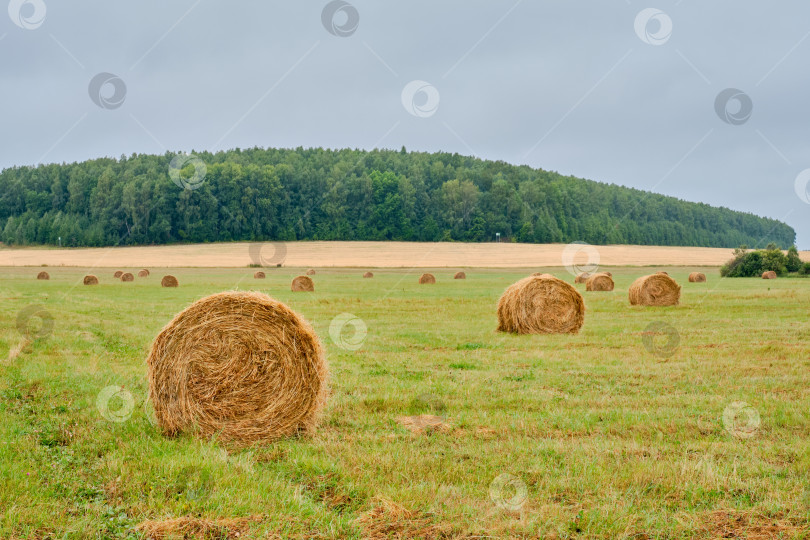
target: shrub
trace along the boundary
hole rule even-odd
[[[798,272],[803,268],[803,263],[800,258],[797,249],[795,245],[789,248],[786,259],[786,267],[788,272]]]

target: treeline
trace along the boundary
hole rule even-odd
[[[102,246],[224,241],[309,240],[492,241],[499,232],[502,240],[539,243],[583,241],[593,244],[625,244],[733,247],[745,244],[755,246],[773,242],[786,247],[794,243],[795,231],[785,223],[744,213],[540,170],[446,153],[308,149],[255,149],[196,154],[206,167],[205,176],[193,177],[193,163],[182,168],[179,182],[169,177],[173,154],[96,159],[78,163],[9,168],[0,173],[0,240],[10,245],[61,244],[67,246]]]
[[[760,277],[764,272],[772,271],[781,277],[793,273],[800,275],[810,275],[810,262],[804,264],[800,258],[796,246],[791,246],[785,254],[775,243],[771,243],[763,250],[748,250],[747,246],[743,245],[734,250],[732,259],[721,267],[721,277]]]

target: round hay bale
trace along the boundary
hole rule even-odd
[[[317,272],[313,269],[311,268],[307,270],[305,274],[308,276],[315,275],[316,273]]]
[[[176,277],[171,275],[167,275],[162,278],[161,283],[161,287],[178,287],[179,283]]]
[[[462,271],[458,271],[454,276],[454,279],[466,279],[466,273]]]
[[[137,275],[142,278],[144,277],[148,277],[150,275],[150,271],[147,269],[143,269],[139,271]]]
[[[134,281],[134,276],[132,273],[126,272],[127,273],[123,273],[120,277],[122,282],[130,282]]]
[[[631,284],[629,291],[629,298],[631,305],[656,306],[673,306],[679,303],[681,287],[670,277],[667,274],[661,273],[654,274],[640,277]]]
[[[574,282],[578,284],[581,283],[586,283],[588,278],[590,277],[590,273],[583,272],[576,276]]]
[[[42,271],[37,274],[37,280],[49,280],[50,278],[49,274],[47,273],[48,272]]]
[[[292,281],[291,286],[291,291],[296,292],[314,292],[314,283],[312,279],[307,276],[298,276]]]
[[[425,273],[420,276],[419,280],[419,284],[435,284],[436,282],[435,276],[429,273]]]
[[[120,270],[119,270],[114,273],[114,278],[119,279],[120,279],[124,272]]]
[[[707,280],[706,276],[704,273],[698,272],[693,272],[689,274],[688,281],[697,283],[702,282],[706,282]]]
[[[606,273],[595,273],[590,276],[586,282],[586,291],[614,291],[614,282],[611,276]]]
[[[205,438],[213,437],[237,447],[241,447],[314,431],[327,396],[328,369],[322,347],[310,324],[282,303],[262,293],[250,292],[223,292],[198,300],[174,317],[161,331],[153,342],[147,360],[150,399],[153,404],[158,425],[166,436],[189,432]]]
[[[767,271],[762,274],[762,279],[776,279],[778,276],[775,271]]]
[[[374,274],[372,272],[368,271],[363,274],[363,278],[373,278],[374,276]]]
[[[546,274],[528,276],[508,287],[498,302],[498,331],[522,334],[550,334],[577,333],[583,325],[585,312],[585,305],[581,294],[571,285],[553,276]]]
[[[254,279],[264,279],[266,278],[266,274],[265,273],[261,271],[258,271],[253,274]]]
[[[86,275],[83,279],[83,284],[86,285],[96,285],[99,283],[98,278],[94,275]]]

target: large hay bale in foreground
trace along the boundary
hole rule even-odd
[[[258,271],[253,274],[254,279],[264,279],[266,278],[266,274],[262,271]]]
[[[153,342],[147,360],[150,399],[153,404],[158,427],[167,435],[189,432],[205,437],[213,437],[236,446],[245,446],[258,442],[269,442],[284,437],[313,432],[327,396],[328,369],[321,344],[310,325],[285,305],[262,293],[250,292],[225,292],[212,295],[197,301],[177,315],[166,325]]]
[[[296,292],[314,292],[314,283],[312,279],[307,276],[298,276],[292,281],[291,286],[291,291]]]
[[[49,280],[50,278],[49,274],[47,273],[48,272],[42,271],[37,274],[37,280]]]
[[[86,275],[83,279],[83,284],[86,285],[96,285],[99,283],[98,278],[94,275]]]
[[[588,278],[590,277],[590,273],[584,272],[579,274],[575,277],[575,278],[574,282],[578,284],[582,283],[586,283]]]
[[[777,279],[778,276],[775,271],[767,271],[762,274],[762,279]]]
[[[528,276],[508,287],[498,302],[498,331],[526,334],[549,334],[578,333],[584,321],[585,307],[582,295],[571,285],[553,276],[546,274]]]
[[[419,280],[419,284],[435,284],[436,282],[435,276],[429,273],[425,273],[420,276]]]
[[[629,291],[629,298],[631,305],[656,306],[673,306],[679,303],[681,287],[670,277],[667,274],[659,272],[654,274],[640,277],[631,284]]]
[[[305,274],[308,276],[317,274],[315,273],[317,272],[313,269],[311,268],[307,270]]]
[[[150,271],[147,269],[143,269],[139,271],[137,275],[141,278],[147,277],[150,275]]]
[[[454,276],[454,279],[466,279],[466,273],[462,271],[458,271]]]
[[[123,273],[120,277],[122,282],[130,282],[134,281],[134,277],[132,273],[126,272],[127,273]]]
[[[611,276],[606,273],[597,273],[591,275],[586,282],[586,291],[613,291],[615,286]]]
[[[176,277],[172,275],[167,275],[162,278],[161,283],[161,287],[178,287],[179,283]]]
[[[363,274],[363,278],[373,278],[374,276],[374,274],[372,272],[368,271]]]
[[[698,283],[707,281],[706,275],[704,273],[698,272],[693,272],[689,274],[688,281]]]
[[[120,279],[124,272],[120,270],[119,270],[114,273],[114,278],[119,279]]]

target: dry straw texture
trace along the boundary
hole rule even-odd
[[[671,306],[679,304],[681,287],[670,277],[664,273],[660,272],[655,274],[640,277],[631,284],[629,291],[629,300],[632,305],[655,306]]]
[[[83,280],[83,284],[86,285],[96,285],[99,283],[98,278],[94,275],[86,275]]]
[[[591,277],[589,273],[585,272],[581,273],[575,277],[575,283],[586,283],[588,278]]]
[[[497,313],[498,317],[498,331],[526,334],[545,334],[578,333],[584,321],[585,307],[582,296],[573,286],[553,276],[546,274],[528,276],[508,287],[499,300]]]
[[[706,282],[707,280],[706,276],[704,273],[698,272],[693,272],[689,274],[688,281],[691,282]]]
[[[312,279],[307,276],[298,276],[292,281],[291,286],[291,291],[296,292],[314,292],[314,283]]]
[[[224,539],[238,538],[247,531],[250,523],[262,522],[262,516],[239,518],[226,518],[210,520],[189,516],[164,520],[144,521],[137,526],[136,530],[144,534],[145,538],[152,540],[157,540],[181,538]]]
[[[315,275],[316,273],[317,272],[313,269],[311,268],[306,271],[306,275]]]
[[[466,273],[462,271],[459,271],[461,272],[457,272],[454,276],[454,279],[466,279]]]
[[[47,272],[43,271],[42,271],[38,273],[37,278],[39,280],[49,280],[50,278],[49,274]]]
[[[147,361],[151,399],[159,427],[167,435],[190,432],[206,437],[214,437],[238,447],[267,442],[314,430],[326,399],[328,370],[322,347],[311,326],[288,307],[264,294],[253,292],[222,292],[199,300],[177,315],[159,334],[152,345]]]
[[[176,277],[172,275],[167,275],[162,278],[161,283],[161,287],[178,287],[179,283]]]
[[[265,273],[261,271],[258,271],[253,274],[254,279],[264,279],[266,278],[266,274]]]
[[[363,278],[373,278],[374,276],[374,274],[372,272],[368,271],[363,274]]]
[[[591,275],[586,282],[586,291],[614,291],[614,282],[608,273],[597,273]]]
[[[429,273],[424,273],[426,274],[421,275],[419,279],[419,284],[435,284],[436,282],[435,276]]]
[[[132,273],[126,272],[128,273],[123,273],[120,277],[122,282],[130,282],[134,281],[134,277]]]
[[[120,270],[119,270],[114,273],[114,278],[119,279],[120,279],[124,272]]]
[[[142,278],[147,277],[151,274],[150,273],[148,269],[143,269],[139,271],[137,275]]]
[[[778,277],[775,271],[767,271],[762,274],[762,279],[775,279]]]

